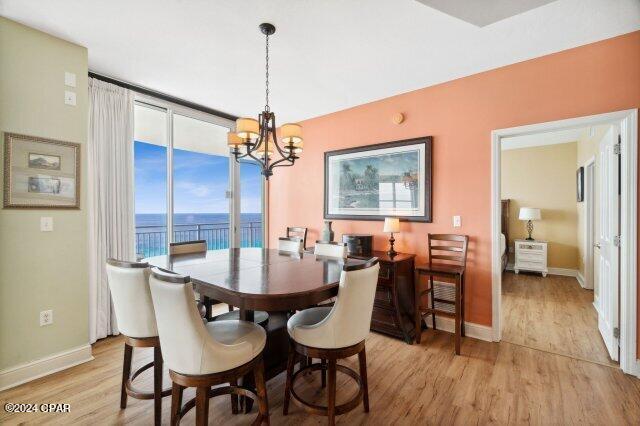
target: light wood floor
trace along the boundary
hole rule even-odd
[[[503,275],[502,292],[502,337],[504,341],[555,353],[614,366],[618,364],[611,361],[598,329],[597,314],[593,304],[593,291],[581,288],[577,280],[572,277],[550,275],[543,277],[538,274],[516,274],[509,272]]]
[[[398,340],[372,333],[367,341],[371,412],[367,415],[360,408],[337,419],[342,424],[538,424],[640,424],[640,380],[624,375],[619,369],[506,343],[489,343],[467,338],[463,339],[462,356],[453,355],[453,340],[448,333],[424,331],[423,344],[410,346]],[[152,401],[141,401],[130,398],[127,409],[119,410],[119,392],[123,346],[122,337],[111,337],[94,344],[95,360],[1,393],[0,403],[54,402],[71,404],[71,412],[66,414],[8,414],[0,409],[0,424],[32,423],[71,424],[151,424],[153,420]],[[282,416],[284,377],[280,375],[267,384],[272,424],[309,425],[326,424],[326,418],[308,416],[294,404],[287,417]],[[231,416],[229,398],[224,397],[211,400],[210,424],[250,424],[254,414]],[[310,376],[300,385],[300,392],[320,400],[325,396],[319,389],[319,377]],[[134,350],[134,364],[139,365],[151,359],[150,350]],[[348,398],[355,389],[338,380],[339,401]],[[146,372],[136,380],[137,386],[151,388],[151,377]],[[163,398],[163,423],[167,425],[169,418],[170,398]],[[193,410],[183,419],[182,424],[194,424]],[[345,363],[356,369],[355,359]],[[185,398],[193,397],[193,392],[185,392]]]

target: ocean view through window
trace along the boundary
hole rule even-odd
[[[195,240],[206,240],[208,249],[224,249],[235,246],[231,224],[235,218],[237,236],[235,240],[240,247],[262,247],[262,179],[259,167],[251,163],[234,164],[230,161],[226,140],[228,128],[177,113],[168,114],[166,109],[135,105],[136,128],[134,146],[135,186],[135,248],[138,259],[167,253],[168,243]],[[227,196],[234,185],[241,202],[233,204]],[[166,138],[167,120],[172,120],[171,137]],[[168,200],[168,187],[172,187],[172,198]],[[167,173],[169,162],[172,166],[172,174]]]

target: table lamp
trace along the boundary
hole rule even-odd
[[[519,220],[528,221],[526,226],[528,233],[528,238],[525,239],[533,242],[534,238],[532,238],[533,225],[532,221],[541,219],[541,213],[539,208],[521,207],[519,213]]]
[[[395,239],[393,234],[400,232],[400,222],[398,218],[387,217],[385,219],[383,232],[387,232],[390,233],[390,238],[389,240],[390,244],[390,248],[387,252],[388,255],[392,257],[398,253],[394,249],[394,245]]]

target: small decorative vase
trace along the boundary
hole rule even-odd
[[[330,242],[333,241],[335,234],[331,227],[332,223],[332,221],[325,220],[323,229],[321,233],[321,240]]]

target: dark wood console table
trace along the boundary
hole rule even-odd
[[[371,330],[402,339],[412,345],[415,336],[414,323],[414,265],[415,255],[411,254],[399,253],[392,258],[384,251],[374,251],[371,256],[378,257],[380,265],[380,270],[372,317]]]

